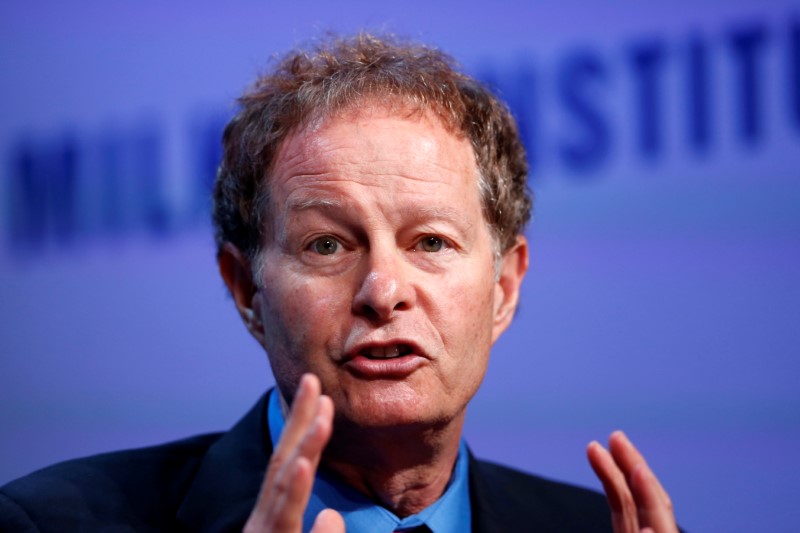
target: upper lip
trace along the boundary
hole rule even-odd
[[[342,363],[353,359],[364,352],[378,347],[382,348],[397,345],[404,345],[410,348],[411,353],[429,359],[431,358],[426,351],[416,342],[408,339],[401,338],[377,341],[365,341],[357,343],[345,351]]]

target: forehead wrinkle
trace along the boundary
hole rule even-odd
[[[373,150],[373,140],[368,138],[360,140],[347,138],[334,141],[321,137],[315,132],[304,132],[296,135],[283,147],[282,154],[283,158],[282,167],[291,172],[290,180],[298,177],[331,175],[334,182],[338,176],[345,177],[348,173],[357,172],[366,176],[371,174],[375,179],[398,177],[419,181],[441,181],[436,177],[440,174],[454,174],[478,182],[479,171],[475,159],[474,151],[470,144],[465,145],[467,158],[465,168],[462,161],[454,162],[434,157],[442,147],[442,143],[431,139],[415,139],[403,144],[402,152],[405,159],[405,168],[397,168],[397,160],[393,154],[387,154],[379,150]],[[356,128],[360,128],[360,123],[355,123]],[[342,158],[338,154],[346,154]]]
[[[398,207],[397,211],[402,216],[422,219],[424,221],[454,221],[466,226],[471,226],[468,222],[463,209],[446,206],[403,205]]]
[[[466,207],[462,205],[445,204],[435,205],[416,202],[411,204],[400,202],[391,202],[392,211],[405,218],[415,218],[419,219],[463,222],[467,220]],[[306,186],[302,192],[296,191],[287,199],[285,212],[287,216],[293,212],[297,212],[316,209],[325,210],[333,209],[344,210],[351,209],[356,206],[351,205],[352,199],[339,199],[328,196],[316,196],[315,186]],[[315,185],[330,183],[352,182],[361,187],[385,189],[389,193],[386,182],[376,181],[365,183],[359,180],[337,179],[329,180],[316,180]],[[403,194],[407,194],[413,191],[395,191]],[[323,192],[323,194],[330,194],[330,192]]]

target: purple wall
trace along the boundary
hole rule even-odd
[[[264,355],[239,322],[216,271],[205,196],[215,162],[219,130],[235,98],[272,55],[325,30],[384,29],[442,46],[508,99],[520,119],[533,164],[531,184],[538,197],[531,231],[532,265],[516,322],[495,348],[486,382],[471,406],[466,435],[476,454],[550,476],[599,488],[583,456],[586,443],[621,426],[639,443],[672,495],[681,524],[693,531],[789,531],[800,518],[793,482],[800,476],[800,326],[800,11],[789,2],[618,2],[600,9],[572,0],[531,6],[525,2],[406,2],[390,8],[362,2],[277,7],[265,3],[139,2],[111,8],[107,2],[5,2],[0,9],[0,94],[0,483],[57,460],[124,447],[138,446],[230,426],[272,381]]]

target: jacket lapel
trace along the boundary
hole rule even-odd
[[[472,526],[472,533],[505,533],[515,531],[529,530],[524,528],[520,529],[520,518],[517,511],[510,507],[503,486],[498,487],[492,483],[493,481],[484,470],[482,463],[476,460],[470,451],[469,453],[469,483]]]
[[[178,511],[177,517],[182,526],[188,531],[241,531],[255,503],[272,450],[272,445],[266,425],[266,393],[256,404],[236,425],[209,448],[197,472]]]

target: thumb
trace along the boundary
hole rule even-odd
[[[345,523],[340,513],[332,509],[325,509],[317,515],[310,533],[345,533]]]

